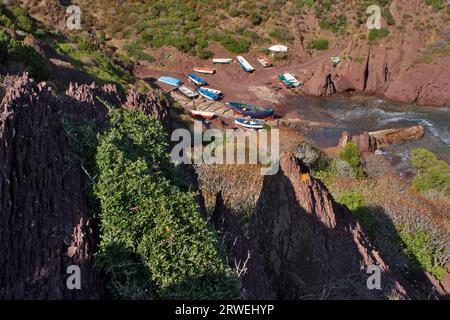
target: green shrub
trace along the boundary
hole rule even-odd
[[[435,265],[434,260],[434,254],[432,250],[431,251],[432,246],[430,244],[430,236],[423,231],[414,231],[416,232],[407,231],[404,227],[400,232],[400,236],[406,251],[410,258],[410,264],[413,272],[417,272],[423,270],[427,271],[434,275],[437,279],[442,280],[445,274],[445,269],[441,266]]]
[[[250,43],[245,39],[241,37],[235,37],[229,34],[225,35],[220,41],[220,42],[224,48],[225,48],[231,52],[236,53],[243,53],[248,52],[250,45]]]
[[[360,152],[357,146],[357,145],[350,141],[346,144],[344,148],[339,151],[337,155],[339,159],[340,159],[348,163],[354,171],[356,176],[356,177],[360,178],[365,176],[364,170],[361,165],[360,158]]]
[[[109,130],[101,136],[96,159],[99,175],[95,193],[100,202],[101,236],[99,267],[105,270],[114,270],[114,274],[108,275],[116,281],[115,288],[127,288],[127,274],[151,277],[151,296],[155,298],[184,299],[229,299],[239,297],[240,293],[237,277],[227,265],[216,234],[200,212],[196,193],[188,192],[189,184],[183,173],[171,164],[167,151],[168,146],[166,134],[160,122],[154,117],[149,117],[137,110],[126,112],[117,109],[112,111]],[[144,286],[130,288],[122,292],[138,293],[149,287],[144,281]],[[120,269],[122,265],[129,264],[130,260],[135,262],[136,268]],[[117,250],[129,252],[123,258],[117,254]],[[109,257],[110,247],[116,248],[111,253],[114,258]],[[123,298],[129,298],[129,295],[118,295]],[[141,272],[144,265],[147,272]]]
[[[382,28],[380,29],[371,29],[369,33],[368,38],[369,42],[374,42],[378,40],[379,39],[386,37],[390,34],[389,30],[385,29],[386,28]]]
[[[437,156],[431,152],[425,149],[418,148],[411,151],[411,162],[417,173],[413,179],[413,187],[418,191],[425,194],[429,192],[434,192],[443,196],[443,197],[450,198],[450,174],[449,165],[444,161],[438,160]]]
[[[312,45],[313,48],[319,50],[328,50],[329,46],[329,42],[327,39],[323,38],[317,38],[313,40]]]

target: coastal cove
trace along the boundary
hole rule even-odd
[[[397,103],[381,99],[377,97],[359,96],[347,96],[316,97],[304,96],[291,96],[284,98],[280,104],[275,107],[277,113],[290,122],[295,123],[295,118],[300,118],[310,122],[318,122],[324,125],[307,126],[288,125],[298,131],[315,144],[323,148],[336,146],[341,135],[345,131],[356,134],[386,129],[399,128],[417,125],[422,125],[425,129],[425,136],[420,140],[408,142],[404,144],[388,146],[385,151],[390,155],[404,156],[409,150],[419,147],[425,147],[442,157],[445,161],[450,162],[450,108],[425,107],[409,104]]]

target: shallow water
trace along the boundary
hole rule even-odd
[[[298,96],[286,99],[283,103],[281,109],[282,113],[295,112],[308,120],[326,122],[334,125],[324,128],[311,128],[303,133],[318,145],[322,147],[336,146],[343,131],[348,131],[352,134],[359,134],[365,131],[372,131],[410,126],[419,124],[424,126],[426,130],[425,138],[400,145],[389,146],[385,151],[403,157],[408,150],[418,147],[424,147],[446,158],[450,153],[450,108],[422,107],[412,105],[395,103],[376,98],[358,97],[343,97],[323,98]]]

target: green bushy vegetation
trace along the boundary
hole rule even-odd
[[[418,191],[424,194],[428,195],[432,194],[444,197],[450,199],[450,171],[449,166],[445,161],[439,160],[436,155],[426,149],[418,148],[411,151],[411,162],[417,173],[413,179],[413,187]]]
[[[368,38],[369,42],[374,42],[378,40],[379,39],[386,37],[390,34],[389,30],[385,29],[386,28],[382,28],[380,29],[373,29],[369,31]]]
[[[329,46],[329,42],[327,39],[323,38],[317,38],[313,40],[312,45],[313,48],[319,50],[328,50]]]
[[[22,41],[13,39],[6,33],[2,30],[0,30],[0,63],[4,63],[10,59],[24,65],[25,69],[29,71],[31,76],[38,81],[48,80],[52,78],[52,73],[51,69],[44,58],[34,50],[31,46],[25,45]]]
[[[167,138],[161,123],[154,117],[149,117],[137,110],[126,112],[119,110],[112,110],[108,131],[100,136],[96,159],[99,174],[95,189],[95,193],[100,203],[101,237],[100,251],[97,255],[97,262],[100,268],[106,272],[109,277],[112,290],[119,298],[129,298],[145,295],[155,298],[182,299],[227,299],[239,297],[240,293],[237,277],[226,264],[223,251],[215,233],[201,214],[195,193],[189,191],[189,185],[182,172],[171,164],[167,150]]]
[[[90,37],[78,36],[72,39],[68,39],[63,42],[56,42],[54,45],[55,50],[60,54],[66,56],[70,59],[71,63],[87,73],[99,84],[108,83],[113,83],[122,88],[134,82],[134,77],[121,65],[114,62],[110,56],[98,48],[98,47]],[[88,59],[92,60],[93,64],[85,64],[82,59]]]
[[[150,62],[154,62],[155,58],[151,55],[143,51],[142,46],[135,42],[134,43],[130,43],[125,45],[124,48],[130,56],[139,60],[144,60]]]
[[[361,155],[357,145],[350,141],[345,146],[345,147],[340,150],[337,155],[338,158],[348,163],[354,171],[356,177],[361,178],[365,176],[365,173],[360,161],[360,157]]]
[[[336,201],[347,206],[361,224],[367,234],[374,244],[382,250],[388,260],[395,260],[400,252],[406,256],[407,262],[407,273],[413,273],[423,271],[428,271],[441,281],[446,273],[444,267],[436,263],[436,252],[433,251],[433,246],[431,242],[431,238],[424,230],[416,229],[410,229],[404,224],[400,224],[395,226],[390,222],[386,222],[386,218],[383,213],[368,206],[365,202],[362,195],[357,192],[352,191],[341,194]]]

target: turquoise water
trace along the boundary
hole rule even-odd
[[[281,114],[288,112],[296,112],[306,119],[331,123],[332,127],[322,128],[307,128],[303,133],[311,140],[321,147],[336,146],[343,131],[348,131],[353,134],[359,134],[365,131],[372,131],[416,125],[423,125],[426,131],[425,135],[422,139],[399,145],[389,146],[385,151],[390,155],[396,155],[400,157],[406,157],[409,150],[418,147],[426,148],[439,155],[449,162],[450,148],[450,108],[422,107],[414,105],[395,103],[376,98],[360,97],[339,97],[323,98],[299,96],[287,98],[280,106],[279,110]]]

